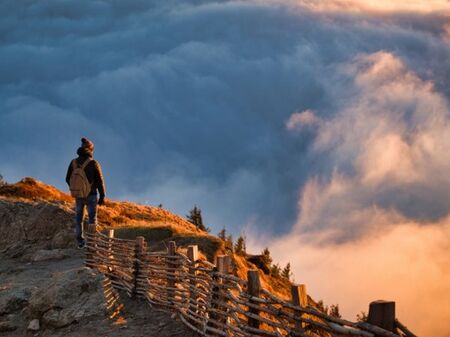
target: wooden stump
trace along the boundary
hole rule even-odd
[[[108,262],[109,260],[108,270],[111,271],[113,270],[112,265],[113,259],[114,261],[113,252],[113,248],[114,230],[112,229],[110,230],[108,230],[108,236],[109,240],[108,245]]]
[[[177,251],[176,242],[174,241],[170,241],[168,247],[167,253],[168,257],[166,264],[168,269],[167,280],[167,287],[168,285],[167,294],[167,298],[169,302],[173,305],[174,305],[175,292],[174,289],[176,287],[175,272],[176,264],[171,257],[175,257],[176,255],[176,249]]]
[[[225,295],[224,290],[221,285],[227,282],[219,274],[228,274],[229,268],[229,261],[228,256],[224,255],[220,255],[216,257],[216,266],[213,271],[214,272],[212,281],[215,283],[212,287],[211,290],[209,307],[211,308],[208,315],[209,319],[207,323],[207,326],[209,329],[208,335],[213,336],[221,336],[216,332],[220,331],[224,331],[224,325],[226,324],[228,316],[226,313],[227,311],[226,303],[227,299]]]
[[[303,283],[299,285],[291,285],[291,298],[292,304],[301,308],[306,308],[308,304],[307,296],[306,287]],[[306,324],[302,322],[300,323],[297,322],[295,328],[301,332],[304,332],[305,325]],[[302,318],[304,314],[300,310],[296,310],[295,309],[294,314],[300,318]]]
[[[261,290],[261,285],[258,270],[249,270],[247,273],[248,287],[247,291],[249,296],[255,297],[259,297]],[[249,316],[248,321],[248,325],[253,328],[259,329],[260,325],[260,321],[257,319]],[[249,307],[249,313],[254,315],[259,316],[259,310],[253,307]],[[250,299],[250,303],[255,305],[259,304],[255,301]]]
[[[138,279],[140,271],[140,260],[144,252],[145,246],[145,238],[142,236],[138,236],[135,240],[135,251],[134,262],[133,281],[134,279],[133,286],[132,297],[136,297],[138,289]]]
[[[187,252],[187,256],[191,262],[188,272],[190,277],[189,282],[189,301],[188,305],[189,309],[193,311],[193,312],[197,312],[198,308],[198,295],[196,291],[197,282],[196,281],[196,262],[198,259],[198,245],[189,245]]]
[[[386,330],[394,332],[396,327],[395,322],[395,301],[390,301],[379,300],[371,302],[369,306],[368,323],[382,328]]]
[[[96,241],[97,225],[95,224],[89,224],[87,232],[86,247],[86,266],[91,268],[95,268],[96,266],[95,258],[96,254]]]

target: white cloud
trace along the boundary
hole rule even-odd
[[[316,116],[314,112],[309,109],[301,112],[296,112],[292,114],[289,118],[286,123],[286,128],[289,130],[294,130],[302,127],[319,125],[321,121],[321,119]]]

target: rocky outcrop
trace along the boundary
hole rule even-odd
[[[73,243],[73,220],[74,212],[64,204],[60,203],[25,201],[10,200],[5,198],[0,198],[0,251],[11,245],[19,243],[23,244],[32,243],[35,248],[51,248],[52,245],[56,248],[65,248]],[[69,239],[69,233],[72,233],[72,240]]]
[[[58,249],[50,250],[42,249],[35,252],[31,259],[34,262],[36,262],[54,260],[61,260],[70,256],[71,255],[71,251],[66,249]]]
[[[16,288],[12,286],[10,289],[6,289],[0,292],[0,316],[7,314],[11,314],[19,311],[28,304],[30,298],[33,290],[33,288],[25,287]]]
[[[18,337],[27,330],[34,331],[44,329],[57,329],[65,327],[77,322],[84,322],[96,319],[103,320],[111,311],[116,309],[119,304],[119,297],[110,285],[110,281],[101,274],[89,268],[81,266],[79,257],[64,260],[46,259],[24,265],[17,265],[17,260],[10,260],[10,265],[2,266],[0,273],[4,276],[0,281],[0,331],[15,331]],[[53,251],[38,251],[36,256],[52,256],[47,253]],[[66,256],[71,254],[70,250],[58,250],[57,253]],[[65,268],[59,271],[60,267]]]
[[[39,319],[43,325],[49,327],[60,328],[81,320],[95,316],[104,316],[107,312],[105,297],[104,280],[104,276],[88,268],[84,267],[79,269],[65,271],[55,275],[46,288],[42,288],[32,294],[30,299],[28,309],[28,316],[33,319]]]

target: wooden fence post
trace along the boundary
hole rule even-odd
[[[224,327],[221,325],[226,323],[227,316],[221,315],[221,312],[226,311],[226,306],[221,305],[223,301],[227,300],[222,292],[223,290],[221,286],[224,282],[224,279],[219,276],[221,275],[215,274],[213,277],[212,281],[216,283],[212,286],[211,291],[211,300],[210,305],[209,320],[207,326],[214,329],[212,335],[218,335],[214,334],[214,330],[224,331]],[[226,255],[218,255],[216,258],[216,265],[215,272],[223,274],[227,274],[229,269],[228,263],[230,261]]]
[[[136,297],[137,293],[138,284],[138,280],[140,269],[140,262],[141,256],[142,256],[145,249],[145,238],[142,236],[137,236],[135,240],[135,249],[134,264],[134,268],[133,277],[134,281],[133,288],[132,297]]]
[[[189,275],[189,301],[188,308],[194,312],[197,312],[198,307],[197,303],[198,297],[196,290],[197,283],[196,280],[196,271],[195,266],[198,259],[198,245],[189,245],[187,252],[187,256],[192,263],[190,266],[188,271]]]
[[[258,270],[249,270],[247,273],[248,290],[247,288],[248,295],[252,297],[259,297],[261,290],[261,285]],[[259,329],[260,323],[258,319],[252,317],[248,317],[248,325],[253,328]],[[249,313],[259,316],[259,311],[257,308],[249,307]],[[259,304],[256,301],[250,300],[250,303],[255,305]]]
[[[371,302],[369,306],[368,323],[382,328],[386,330],[394,332],[396,327],[395,322],[395,301],[390,301],[379,300]]]
[[[176,256],[176,249],[177,251],[176,242],[174,241],[170,241],[168,246],[167,255],[168,255],[167,264],[168,271],[167,278],[167,287],[168,285],[167,293],[168,301],[170,302],[174,305],[175,292],[174,289],[176,285],[175,277],[175,273],[176,263],[174,263],[173,259],[171,258]]]
[[[97,225],[95,224],[89,224],[88,227],[87,231],[86,250],[86,266],[91,268],[95,268],[96,267],[95,263],[96,247],[96,241]]]
[[[220,312],[224,312],[226,314],[220,319],[220,323],[225,324],[226,324],[228,319],[228,314],[227,316],[228,309],[226,305],[228,301],[227,297],[225,296],[224,292],[228,291],[224,288],[225,289],[219,289],[219,291],[218,302],[223,303],[222,307],[219,303],[218,309]],[[228,255],[224,255],[223,257],[222,255],[220,262],[218,264],[218,272],[225,275],[229,274],[231,270],[231,257]],[[223,278],[220,281],[221,284],[226,284],[227,280]],[[227,332],[228,335],[228,331],[224,331]]]
[[[108,230],[108,236],[109,240],[108,245],[108,258],[109,264],[107,267],[107,268],[110,272],[114,269],[112,268],[113,254],[113,246],[112,242],[114,238],[114,231],[115,230],[112,229]]]
[[[110,229],[109,231],[108,229],[108,237],[110,238],[114,238],[114,229]]]
[[[304,284],[296,285],[292,284],[291,287],[291,294],[292,304],[299,307],[304,308],[306,308],[308,304],[307,296],[306,287]],[[303,322],[299,323],[297,321],[295,327],[302,332],[304,331],[305,325]],[[304,315],[300,310],[295,310],[294,314],[300,318]]]

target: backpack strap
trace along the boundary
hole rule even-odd
[[[90,158],[86,159],[85,161],[81,166],[82,169],[85,169],[87,166],[92,160],[93,159],[88,159]]]
[[[73,170],[77,168],[78,166],[75,158],[74,160],[73,158],[72,163],[72,168]]]

